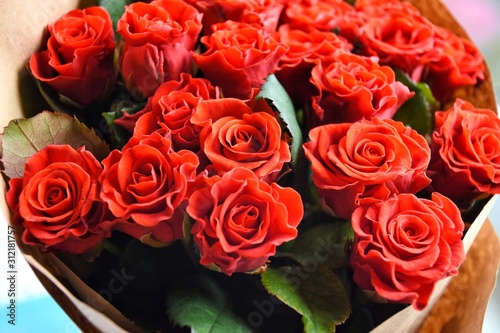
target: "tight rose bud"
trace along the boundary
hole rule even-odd
[[[152,95],[161,83],[172,80],[179,80],[181,73],[190,73],[192,69],[192,57],[191,52],[194,48],[201,29],[201,14],[193,7],[180,0],[157,0],[150,3],[136,2],[127,6],[125,12],[117,24],[117,31],[123,38],[123,47],[121,51],[120,61],[121,73],[127,89],[138,99],[146,98]]]

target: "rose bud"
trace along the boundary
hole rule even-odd
[[[162,82],[179,79],[182,73],[191,73],[193,60],[191,52],[195,47],[197,39],[202,27],[201,22],[201,14],[193,7],[180,0],[155,0],[150,3],[136,2],[127,6],[117,25],[117,31],[123,38],[123,45],[120,57],[120,63],[121,73],[128,91],[137,99],[143,99],[152,95]]]

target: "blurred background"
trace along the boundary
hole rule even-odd
[[[18,267],[17,282],[17,313],[15,326],[8,325],[3,310],[0,319],[0,332],[7,333],[74,333],[81,332],[52,298],[46,292],[22,257],[18,253],[17,262]],[[489,65],[493,75],[497,98],[500,102],[500,0],[442,0],[468,32],[471,38],[482,51]],[[488,307],[483,328],[483,333],[500,333],[500,290],[498,283]],[[491,219],[499,236],[500,234],[500,199],[496,203],[490,214]],[[6,278],[0,278],[0,308],[5,309],[8,304],[8,299],[4,293],[8,288]],[[0,244],[6,244],[6,223],[3,219],[0,223]],[[0,261],[0,272],[7,272],[5,260]]]

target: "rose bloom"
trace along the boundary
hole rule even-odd
[[[228,20],[246,23],[262,27],[264,31],[271,33],[276,30],[280,16],[284,6],[284,0],[193,0],[187,0],[186,2],[195,7],[203,14],[203,19],[204,35],[208,35],[212,33],[212,25],[223,22]]]
[[[163,83],[149,99],[144,109],[132,115],[125,114],[123,117],[115,121],[115,123],[125,128],[136,136],[147,135],[156,132],[171,139],[175,151],[187,149],[196,153],[200,150],[199,137],[200,128],[191,124],[190,120],[197,107],[198,103],[202,100],[215,99],[219,98],[219,93],[218,89],[212,86],[208,80],[200,78],[193,78],[189,73],[182,73],[179,81],[174,80]]]
[[[210,186],[197,191],[190,197],[187,212],[194,222],[191,231],[194,240],[199,249],[201,258],[199,263],[210,268],[231,275],[236,272],[263,271],[269,257],[275,254],[276,247],[287,241],[293,240],[298,234],[297,227],[302,218],[304,212],[300,195],[291,188],[284,188],[274,183],[268,184],[258,179],[252,171],[244,168],[235,168]]]
[[[296,26],[306,29],[311,27],[323,31],[334,31],[338,32],[340,36],[347,38],[350,42],[354,42],[355,37],[358,33],[359,28],[365,21],[356,11],[354,7],[342,0],[299,0],[288,3],[285,9],[284,22]]]
[[[102,185],[101,196],[102,200],[108,203],[110,211],[117,219],[116,229],[128,234],[138,239],[150,238],[155,243],[165,244],[183,237],[183,211],[182,206],[186,201],[188,194],[188,186],[195,179],[198,159],[194,153],[186,150],[175,152],[171,149],[171,141],[154,132],[151,136],[132,137],[122,150],[113,150],[108,157],[102,161],[104,168],[99,180]]]
[[[22,178],[12,178],[9,182],[9,189],[6,196],[7,203],[13,213],[13,219],[15,224],[23,228],[22,240],[25,244],[41,246],[43,250],[57,252],[61,251],[76,254],[81,254],[91,250],[104,238],[110,236],[111,220],[104,220],[106,207],[99,198],[99,188],[98,178],[102,171],[101,165],[92,154],[83,147],[77,150],[67,145],[51,145],[44,148],[28,159]]]
[[[355,11],[354,7],[342,0],[303,0],[299,1],[294,1],[286,7],[284,22],[299,26],[310,26],[323,31],[333,31],[334,29],[339,27],[339,22],[343,21],[343,16],[347,13]]]
[[[310,27],[299,28],[289,24],[285,24],[280,26],[277,32],[273,35],[277,41],[287,46],[288,50],[285,55],[281,58],[275,75],[286,90],[288,94],[299,109],[304,107],[305,103],[310,103],[311,97],[316,93],[316,89],[313,84],[309,81],[312,69],[318,61],[331,56],[336,50],[341,49],[349,52],[353,46],[343,38],[330,31],[323,31]],[[301,85],[296,83],[301,81]]]
[[[124,80],[127,90],[139,99],[151,96],[161,83],[171,80],[178,80],[183,72],[191,73],[193,62],[191,52],[196,44],[198,36],[202,28],[201,21],[202,15],[193,7],[180,0],[155,0],[148,4],[140,2],[133,3],[127,6],[123,15],[118,22],[117,31],[123,38],[123,45],[120,57],[121,74]]]
[[[367,22],[360,30],[358,41],[362,44],[358,46],[361,53],[368,56],[377,56],[380,60],[380,64],[387,65],[398,68],[407,73],[416,81],[420,81],[421,76],[425,66],[430,62],[438,60],[441,56],[440,51],[436,48],[437,30],[435,25],[425,18],[421,16],[418,12],[414,12],[405,6],[389,6],[383,7],[386,11],[385,15],[381,12],[372,13],[368,12],[370,18]]]
[[[426,307],[436,282],[448,276],[456,275],[458,268],[465,258],[462,240],[464,225],[459,210],[450,199],[438,193],[433,193],[431,199],[421,199],[412,194],[400,194],[385,201],[355,209],[351,221],[355,236],[349,261],[354,271],[354,280],[361,289],[375,291],[380,296],[392,302],[412,303],[413,307],[420,310]]]
[[[492,110],[476,108],[470,103],[464,100],[457,99],[452,107],[446,111],[439,111],[435,113],[435,129],[432,136],[432,156],[428,174],[432,181],[431,186],[433,190],[444,194],[461,207],[466,208],[476,199],[484,193],[500,194],[500,121],[496,113]]]
[[[252,88],[260,88],[268,75],[274,73],[277,67],[279,60],[286,52],[286,47],[275,40],[261,29],[250,24],[230,21],[213,25],[214,31],[210,36],[202,36],[201,41],[208,49],[203,53],[194,55],[196,63],[203,74],[212,84],[220,87],[224,96],[245,99],[249,98],[252,92]]]
[[[436,40],[437,47],[442,50],[442,56],[437,60],[429,64],[428,76],[424,78],[429,84],[435,97],[439,100],[446,100],[449,96],[451,92],[464,85],[474,85],[480,80],[484,79],[484,59],[481,53],[475,45],[470,41],[460,37],[445,29],[438,28],[440,38]]]
[[[419,10],[415,7],[409,2],[403,2],[399,0],[357,0],[355,3],[355,7],[357,11],[361,12],[368,15],[368,17],[373,17],[389,15],[393,12],[405,12],[411,15],[419,15]]]
[[[46,84],[64,98],[67,102],[83,107],[95,102],[103,100],[112,90],[116,81],[116,74],[113,62],[115,46],[114,34],[111,19],[107,11],[102,8],[94,6],[82,10],[76,9],[69,12],[53,24],[48,26],[50,36],[47,42],[47,49],[32,55],[29,62],[30,69],[35,78]]]
[[[430,159],[430,149],[424,137],[402,123],[390,119],[382,120],[377,117],[370,120],[364,120],[354,123],[330,124],[317,127],[309,132],[310,141],[303,145],[307,159],[311,162],[311,169],[313,173],[313,181],[318,190],[321,202],[326,210],[335,215],[349,220],[352,213],[357,207],[388,199],[391,195],[399,193],[415,193],[426,187],[430,182],[425,173]]]
[[[319,95],[313,97],[313,106],[315,119],[313,125],[317,122],[321,124],[331,123],[352,122],[362,119],[369,119],[373,117],[383,118],[392,118],[400,106],[414,95],[405,85],[396,80],[394,71],[389,66],[382,66],[377,63],[376,59],[364,57],[340,50],[334,53],[332,57],[325,59],[312,69],[311,81],[319,91]]]
[[[270,182],[277,180],[281,175],[288,171],[287,164],[291,159],[289,144],[282,138],[281,128],[273,112],[263,99],[256,103],[245,103],[241,100],[233,98],[225,98],[223,99],[201,101],[191,119],[193,124],[202,128],[199,138],[202,150],[211,162],[217,174],[222,175],[237,167],[244,167],[253,171],[258,177]]]
[[[301,27],[290,24],[285,24],[280,26],[274,36],[277,41],[286,45],[288,49],[284,56],[280,59],[279,68],[288,67],[296,67],[303,61],[313,63],[325,58],[330,57],[333,53],[339,49],[345,50],[347,52],[352,49],[352,45],[345,39],[329,31],[322,31],[312,27]]]

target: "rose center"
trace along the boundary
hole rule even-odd
[[[262,150],[262,143],[265,139],[262,133],[253,126],[247,125],[238,124],[232,127],[227,131],[226,136],[227,148],[233,153],[237,152],[252,153],[258,152]]]
[[[59,187],[54,187],[50,189],[49,189],[46,195],[46,199],[45,202],[48,207],[56,205],[62,201],[67,197],[65,191]]]
[[[135,197],[135,200],[147,202],[152,196],[159,195],[158,192],[162,187],[162,184],[168,185],[163,181],[162,170],[157,170],[153,164],[149,163],[145,163],[136,171],[132,172],[131,177],[132,182],[130,183],[128,191]]]
[[[387,231],[390,242],[389,246],[393,252],[403,259],[408,259],[417,256],[421,253],[432,243],[433,235],[428,224],[423,221],[420,217],[408,214],[401,214],[388,225]]]
[[[385,147],[381,143],[377,142],[361,142],[361,145],[359,146],[359,150],[355,156],[355,162],[361,165],[370,166],[379,166],[382,164],[385,157]]]
[[[259,213],[256,207],[252,206],[248,206],[238,206],[234,208],[235,215],[233,215],[233,220],[235,224],[241,227],[246,230],[250,230],[254,229],[259,226],[260,223],[258,217],[259,217]]]
[[[233,140],[232,145],[236,145],[241,142],[245,142],[244,143],[251,141],[252,137],[252,135],[245,131],[240,131],[236,134],[238,134]]]

